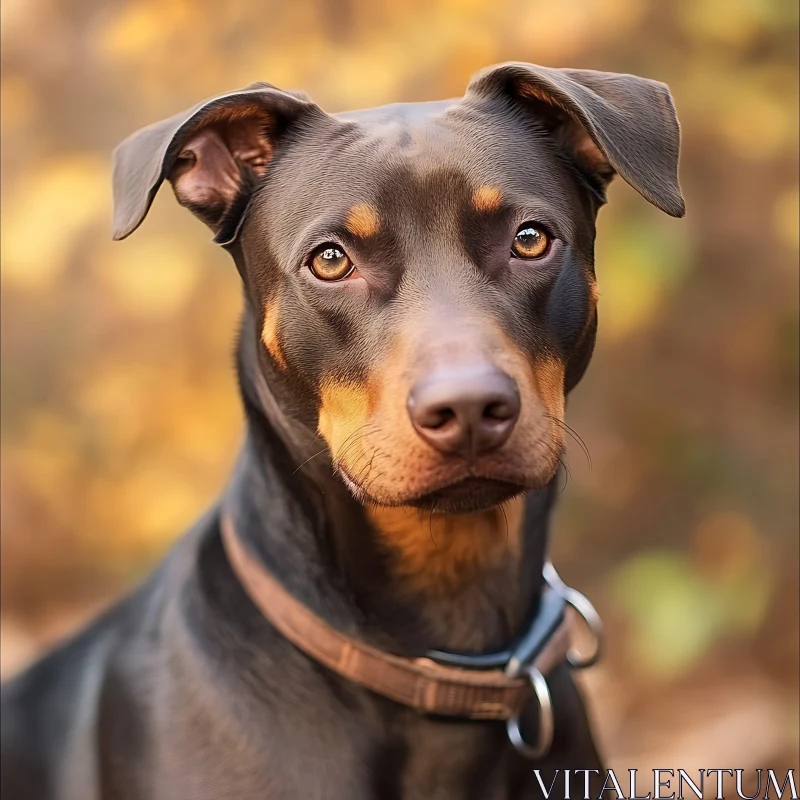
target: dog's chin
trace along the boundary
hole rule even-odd
[[[500,480],[477,478],[468,478],[451,485],[411,499],[408,505],[437,513],[456,514],[479,512],[499,505],[522,493],[526,487]]]

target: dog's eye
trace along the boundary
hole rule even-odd
[[[325,281],[339,281],[349,276],[354,271],[354,264],[344,251],[337,245],[333,243],[327,243],[320,246],[313,252],[309,261],[309,267],[314,275],[318,278]]]
[[[535,259],[543,257],[550,250],[551,240],[546,231],[537,223],[528,222],[522,225],[517,232],[511,248],[513,257],[524,259]]]

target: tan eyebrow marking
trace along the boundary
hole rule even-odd
[[[354,235],[363,238],[369,238],[379,231],[380,227],[380,218],[376,209],[370,205],[363,202],[352,207],[348,214],[345,225],[348,231]]]
[[[262,340],[267,350],[281,370],[286,369],[287,365],[284,356],[279,339],[279,304],[277,300],[273,300],[268,302],[265,308],[264,319],[262,330]]]
[[[481,185],[474,190],[472,197],[472,202],[474,206],[478,211],[487,212],[492,212],[499,209],[502,198],[502,192],[496,187],[488,185]]]

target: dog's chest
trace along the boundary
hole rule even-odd
[[[432,718],[393,704],[329,675],[292,651],[287,642],[273,649],[272,667],[240,660],[235,677],[218,673],[214,682],[205,680],[204,669],[181,670],[169,678],[168,707],[160,708],[160,741],[155,800],[224,800],[261,800],[305,798],[341,800],[509,800],[518,763],[507,741],[504,724]]]

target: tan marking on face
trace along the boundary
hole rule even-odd
[[[565,408],[564,383],[565,368],[563,363],[557,359],[550,358],[546,359],[538,359],[533,365],[533,375],[537,393],[551,416],[563,421]]]
[[[363,437],[357,435],[368,419],[374,402],[373,396],[368,386],[351,382],[347,382],[330,378],[322,383],[320,391],[320,408],[318,422],[318,431],[328,444],[335,461],[347,459],[344,465],[354,479],[358,479],[359,468],[366,466],[359,463],[364,452],[362,441]]]
[[[565,364],[554,357],[531,356],[522,351],[519,347],[505,332],[498,328],[495,333],[502,345],[502,354],[498,359],[500,366],[506,370],[517,383],[523,403],[523,413],[516,427],[521,431],[525,427],[524,410],[526,399],[533,392],[549,414],[563,422],[565,406],[564,387]]]
[[[524,498],[519,496],[503,504],[480,512],[465,514],[435,514],[411,507],[375,507],[366,509],[368,518],[391,552],[397,574],[408,582],[409,588],[432,595],[450,594],[472,581],[484,570],[499,566],[505,558],[520,558],[522,547],[522,522],[524,510]]]
[[[363,202],[352,207],[348,214],[345,224],[348,231],[358,237],[366,239],[376,234],[380,228],[380,218],[376,209],[370,205]]]
[[[417,335],[399,337],[380,358],[380,369],[362,384],[329,381],[323,389],[318,429],[330,446],[339,466],[376,502],[389,506],[405,506],[410,499],[453,480],[454,465],[422,440],[413,428],[406,409],[406,400],[410,387],[421,376],[418,369],[420,353],[427,348],[425,332],[408,323],[407,330],[417,330]],[[559,362],[542,357],[530,358],[499,326],[489,323],[478,338],[486,343],[488,358],[517,382],[523,402],[520,417],[507,444],[496,453],[487,454],[480,465],[481,477],[495,477],[528,485],[532,479],[546,483],[558,467],[557,456],[563,444],[563,431],[558,422],[564,420],[563,380],[564,368]],[[458,359],[458,352],[449,350],[451,342],[447,341],[441,358]],[[462,340],[456,335],[455,344]]]
[[[599,291],[598,286],[596,281],[592,279],[589,282],[589,288],[590,304],[592,307],[596,307],[599,300]]]
[[[502,199],[502,193],[499,188],[488,185],[482,185],[474,190],[472,197],[472,202],[476,210],[483,212],[493,212],[499,209]]]
[[[279,340],[279,330],[280,312],[278,300],[271,300],[265,305],[264,318],[262,329],[262,340],[268,352],[272,357],[280,369],[286,369],[287,365]]]

